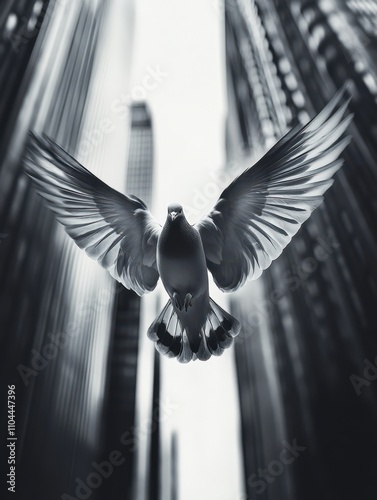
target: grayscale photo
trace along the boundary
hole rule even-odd
[[[377,2],[373,0],[42,0],[3,0],[0,11],[0,352],[1,499],[38,500],[375,500],[377,485]]]

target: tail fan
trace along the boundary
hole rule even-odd
[[[198,359],[204,361],[209,359],[212,355],[219,356],[232,344],[234,338],[240,331],[240,323],[232,316],[224,310],[210,298],[210,309],[205,323],[199,332],[187,332],[185,327],[179,318],[170,300],[167,303],[160,314],[152,324],[148,330],[148,338],[155,342],[156,349],[162,354],[172,358],[176,358],[179,362],[184,363]],[[195,348],[189,340],[196,336],[199,336],[199,342],[195,342]]]
[[[155,320],[149,328],[147,334],[149,339],[155,342],[155,346],[158,352],[171,358],[176,357],[181,363],[186,363],[193,359],[193,353],[190,347],[187,335],[181,324],[170,300],[169,300],[158,317]]]

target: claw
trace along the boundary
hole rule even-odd
[[[191,306],[192,306],[192,298],[193,300],[192,294],[188,293],[187,293],[184,300],[184,307],[186,312],[188,311],[188,307]]]
[[[183,307],[181,303],[178,295],[177,292],[174,292],[173,297],[175,305],[175,307],[179,309],[180,311],[184,308]]]

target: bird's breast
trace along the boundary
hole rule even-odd
[[[158,250],[161,256],[168,258],[177,258],[190,257],[203,252],[200,236],[195,229],[190,226],[188,227],[182,224],[178,225],[171,224],[167,227],[164,227],[158,242]]]
[[[167,222],[164,227],[159,238],[158,245],[158,251],[162,257],[171,258],[180,258],[198,256],[204,253],[202,242],[198,231],[185,220],[182,220],[171,222]]]
[[[175,289],[188,290],[188,292],[190,287],[204,289],[208,282],[206,262],[202,242],[199,233],[191,226],[188,224],[171,224],[164,227],[159,239],[157,249],[157,263],[162,281],[167,289],[171,287]]]

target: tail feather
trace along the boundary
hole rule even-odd
[[[160,314],[152,324],[148,330],[148,337],[155,342],[156,348],[160,353],[172,358],[175,357],[179,362],[186,363],[192,360],[198,359],[204,361],[209,359],[212,355],[219,356],[232,344],[234,337],[240,332],[240,324],[235,318],[225,311],[210,298],[210,308],[205,322],[200,331],[187,333],[170,300],[167,303]],[[189,338],[196,338],[196,342],[190,342]]]
[[[157,351],[169,357],[176,357],[180,355],[182,348],[182,333],[180,324],[170,299],[156,319],[149,328],[147,334],[150,339],[155,342]]]

